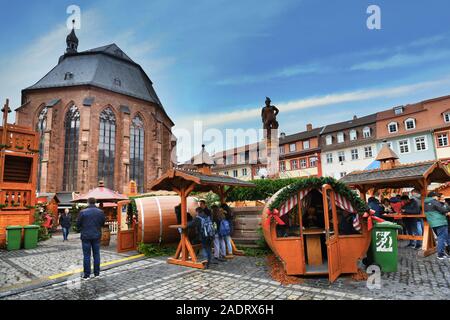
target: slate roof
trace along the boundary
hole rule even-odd
[[[322,128],[316,128],[309,131],[305,131],[298,133],[290,135],[285,136],[284,138],[280,137],[279,140],[279,145],[285,144],[297,141],[299,141],[319,136],[320,132],[321,132]]]
[[[367,116],[366,116],[346,121],[329,125],[325,126],[322,131],[321,134],[325,134],[337,131],[341,131],[347,129],[370,124],[375,123],[377,118],[377,114],[372,114]]]
[[[35,84],[25,89],[23,91],[50,88],[54,88],[78,86],[83,85],[90,85],[147,101],[157,104],[164,110],[160,101],[153,87],[153,83],[144,71],[141,66],[136,63],[128,56],[115,44],[109,45],[77,53],[67,54],[61,57],[59,62],[54,68]],[[73,79],[65,80],[66,73],[73,73]],[[116,80],[120,80],[120,86]]]
[[[441,163],[434,161],[429,161],[427,162],[422,162],[397,166],[391,169],[384,170],[380,169],[361,171],[354,171],[340,179],[339,181],[349,185],[364,185],[382,187],[389,187],[393,188],[398,187],[403,187],[414,186],[418,180],[428,177],[429,183],[434,182],[445,182],[450,180],[450,176],[447,170],[444,169]]]

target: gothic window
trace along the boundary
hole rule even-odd
[[[77,180],[78,158],[78,144],[79,136],[80,118],[80,114],[78,108],[74,105],[70,107],[70,108],[66,114],[65,121],[65,138],[64,161],[63,186],[64,191],[77,191]]]
[[[116,119],[112,109],[108,107],[100,114],[99,135],[99,139],[98,166],[98,180],[103,180],[106,187],[114,189],[114,175],[115,153],[116,124]]]
[[[144,193],[144,142],[144,124],[142,119],[138,114],[132,121],[130,131],[130,179],[135,181],[137,185],[139,193]]]
[[[38,121],[36,125],[36,130],[39,134],[40,138],[39,143],[39,158],[37,182],[37,191],[40,192],[41,190],[41,186],[42,164],[42,160],[44,155],[45,129],[46,131],[47,122],[47,118],[48,108],[44,107],[39,114],[38,119]]]

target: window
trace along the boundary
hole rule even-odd
[[[364,138],[368,138],[371,137],[371,128],[369,127],[365,127],[363,130],[363,136]]]
[[[410,118],[406,120],[405,121],[405,126],[406,130],[410,130],[415,129],[416,126],[415,119]]]
[[[346,172],[340,172],[340,178],[344,178],[342,177],[346,176]]]
[[[315,167],[317,166],[318,158],[316,157],[311,157],[310,159],[309,157],[310,167]]]
[[[228,176],[230,174],[228,173],[230,172],[226,171],[225,170],[224,175]]]
[[[345,155],[344,151],[340,151],[339,153],[338,151],[338,161],[340,162],[344,162],[345,160]]]
[[[357,138],[357,131],[355,130],[351,130],[350,133],[350,140],[356,140]]]
[[[233,164],[233,158],[234,158],[231,154],[230,156],[226,156],[226,164],[229,165]]]
[[[39,114],[38,119],[38,121],[36,125],[36,130],[39,134],[40,138],[39,143],[39,157],[37,177],[37,191],[39,192],[41,190],[41,186],[42,164],[44,154],[44,150],[45,134],[47,123],[47,118],[48,108],[44,107]]]
[[[351,156],[352,160],[358,160],[359,156],[358,153],[358,149],[352,149],[351,152]]]
[[[145,147],[144,140],[144,124],[142,118],[138,115],[134,117],[131,123],[130,134],[130,180],[136,181],[137,188],[139,193],[144,193],[144,151]]]
[[[341,132],[337,134],[337,142],[339,143],[343,143],[344,141],[344,133]]]
[[[286,170],[286,166],[284,161],[281,161],[280,164],[280,171],[284,172]]]
[[[284,145],[283,145],[279,147],[279,152],[281,155],[284,154],[284,149],[285,151]]]
[[[115,78],[114,81],[114,85],[119,86],[121,86],[121,80],[119,78]]]
[[[403,140],[399,141],[399,149],[401,154],[409,153],[410,152],[409,145],[409,140]]]
[[[369,146],[364,148],[365,154],[365,158],[371,158],[373,157],[373,153],[372,148],[373,147]]]
[[[292,170],[297,170],[298,168],[298,161],[296,160],[292,160],[290,161],[291,169]]]
[[[237,178],[238,176],[238,170],[233,170],[233,177]]]
[[[80,114],[78,109],[74,104],[68,111],[65,118],[65,138],[64,161],[63,186],[64,191],[76,191],[77,189],[78,154],[79,128],[80,126]]]
[[[389,133],[396,133],[398,130],[398,123],[396,122],[392,122],[388,124],[388,127]]]
[[[304,159],[300,159],[300,167],[303,169],[307,167],[307,163],[306,159],[302,158]]]
[[[296,150],[296,145],[297,144],[293,143],[289,145],[289,151],[291,152],[295,152]]]
[[[66,72],[64,78],[64,80],[72,80],[74,76],[73,73],[69,72]]]
[[[394,110],[395,115],[399,115],[403,113],[403,107],[399,106],[401,107],[395,107]]]
[[[328,153],[327,152],[326,157],[327,164],[332,164],[333,162],[333,155],[332,153]]]
[[[332,141],[333,139],[331,135],[327,135],[329,136],[326,136],[326,143],[327,145],[331,145],[332,143]]]
[[[98,180],[103,180],[106,187],[114,190],[114,175],[115,153],[116,124],[116,119],[114,113],[111,108],[107,107],[100,115],[99,141],[98,164]]]
[[[242,171],[242,176],[247,176],[247,168],[243,168]]]
[[[310,143],[308,139],[307,141],[303,141],[303,149],[309,149],[310,147]]]
[[[445,112],[444,114],[443,112],[443,117],[445,122],[448,123],[450,122],[450,112]]]
[[[415,139],[416,151],[422,151],[427,150],[427,148],[426,137],[424,136],[420,137],[416,137]]]
[[[440,134],[437,136],[438,144],[439,147],[445,147],[449,146],[448,138],[448,134],[446,133],[442,133],[444,134]]]

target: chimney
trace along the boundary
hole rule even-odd
[[[312,131],[313,127],[312,124],[307,124],[306,127],[307,131]]]
[[[353,117],[353,120],[357,120],[357,116],[355,114]]]
[[[283,139],[286,137],[286,134],[283,132],[280,133],[280,138]]]

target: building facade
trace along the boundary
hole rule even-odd
[[[322,128],[317,128],[313,129],[312,125],[308,124],[305,131],[291,135],[287,135],[281,134],[279,141],[279,178],[286,178],[309,177],[315,176],[319,177],[322,176],[321,159],[321,150],[319,146],[319,135]]]
[[[376,114],[371,115],[358,118],[355,116],[352,120],[328,125],[323,128],[320,134],[321,156],[321,162],[323,175],[339,179],[352,171],[365,169],[374,161],[377,154],[376,133]]]
[[[40,160],[38,174],[38,192],[54,192],[67,191],[86,192],[98,185],[99,180],[103,180],[106,187],[125,193],[130,180],[136,181],[139,192],[145,192],[152,181],[173,166],[173,155],[176,145],[171,131],[174,124],[165,111],[154,89],[151,81],[142,68],[128,57],[121,49],[114,44],[82,52],[77,52],[78,40],[73,30],[67,38],[67,49],[65,55],[61,56],[56,67],[35,84],[22,91],[22,105],[16,111],[16,124],[34,127],[40,134]]]
[[[434,144],[433,131],[433,127],[437,125],[435,117],[431,114],[437,111],[432,105],[428,105],[424,102],[403,106],[399,106],[377,113],[377,133],[378,147],[380,147],[386,142],[391,149],[398,155],[400,163],[404,164],[423,161],[436,160],[436,150]]]

